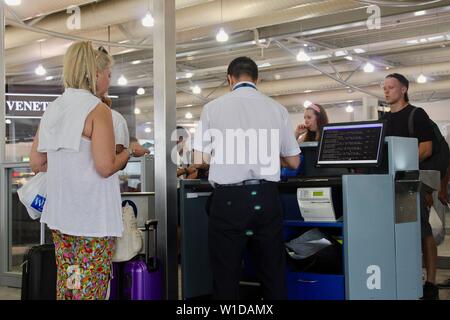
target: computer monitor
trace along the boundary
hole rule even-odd
[[[317,163],[319,148],[319,142],[305,142],[300,144],[301,154],[302,158],[301,163],[301,168],[298,176],[307,178],[308,177],[332,177],[341,176],[345,174],[350,172],[347,168],[339,168],[321,167],[317,167]]]
[[[320,144],[317,163],[317,167],[344,167],[348,168],[365,167],[376,167],[380,164],[385,131],[385,124],[381,121],[367,121],[365,122],[339,123],[329,124],[323,127]]]

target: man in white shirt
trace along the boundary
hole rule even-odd
[[[258,68],[254,61],[246,57],[239,57],[232,61],[228,68],[227,76],[231,92],[209,103],[204,107],[194,141],[195,163],[210,162],[209,180],[215,187],[208,201],[209,221],[209,254],[213,277],[213,294],[215,299],[239,299],[239,283],[241,263],[245,249],[249,245],[257,275],[261,283],[264,299],[287,299],[285,279],[285,251],[282,230],[282,212],[277,183],[280,179],[280,165],[294,169],[298,167],[300,162],[299,155],[300,151],[287,110],[277,102],[259,92],[256,87],[258,76]]]

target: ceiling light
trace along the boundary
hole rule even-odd
[[[311,59],[308,55],[304,50],[305,49],[301,49],[297,55],[296,57],[297,61],[302,62],[307,62],[311,60]]]
[[[220,28],[220,29],[216,36],[216,40],[219,42],[224,42],[228,41],[229,37],[228,35],[223,28]]]
[[[365,50],[360,48],[356,48],[355,50],[354,48],[354,52],[358,54],[365,53],[366,51]]]
[[[191,104],[189,104],[184,107],[192,107],[194,105]]]
[[[152,132],[151,128],[147,127],[147,129],[146,127],[144,131],[147,133],[151,133]]]
[[[346,110],[347,113],[351,113],[354,112],[354,108],[350,105],[348,105],[345,110]]]
[[[418,76],[417,80],[417,84],[418,83],[422,84],[427,82],[427,77],[422,73]]]
[[[266,39],[259,39],[258,42],[261,43],[265,43],[266,41]],[[256,44],[256,41],[252,41],[252,44]]]
[[[6,0],[4,1],[7,5],[12,6],[17,6],[21,5],[21,0]]]
[[[438,36],[430,37],[429,36],[428,41],[435,41],[444,40],[445,37],[442,35]]]
[[[128,84],[128,80],[126,79],[124,75],[121,75],[119,79],[118,80],[118,85],[122,86],[126,86]]]
[[[426,43],[427,41],[427,39],[423,38],[422,38],[418,41],[421,43]]]
[[[305,90],[304,93],[311,93],[313,91],[311,90]]]
[[[7,119],[6,118],[5,123],[9,125],[10,124],[13,122],[9,119]]]
[[[308,44],[304,43],[306,44],[303,44],[304,47],[308,47]]]
[[[308,100],[306,100],[303,105],[306,109],[307,108],[311,106],[312,105],[314,104],[310,101]]]
[[[388,66],[384,69],[389,70],[390,70],[390,67]]]
[[[345,56],[347,53],[347,51],[343,50],[338,50],[340,51],[336,51],[335,54],[336,57]]]
[[[192,92],[195,94],[199,94],[203,91],[201,89],[198,85],[194,85],[196,86],[192,87]]]
[[[131,64],[136,65],[141,63],[143,61],[139,60],[134,60],[136,61],[132,61]]]
[[[48,76],[44,79],[48,81],[55,79],[54,78],[53,76],[52,76]]]
[[[192,72],[188,72],[185,74],[185,78],[192,78],[194,74]]]
[[[194,128],[190,128],[189,131],[190,133],[194,134],[196,131],[196,129]]]
[[[271,63],[267,62],[266,62],[264,63],[263,63],[257,66],[260,68],[263,68],[272,66]]]
[[[349,55],[344,58],[350,61],[353,61],[353,57]]]
[[[374,72],[375,68],[370,62],[367,62],[364,67],[364,72],[369,73],[370,73]]]
[[[47,72],[45,68],[44,68],[42,64],[39,64],[37,68],[35,70],[36,75],[41,76],[45,75]]]
[[[417,44],[420,42],[417,40],[409,40],[408,39],[407,44]]]
[[[151,11],[148,11],[145,17],[141,20],[144,27],[153,27],[154,25],[154,19],[150,12]]]
[[[426,11],[424,10],[420,10],[422,11],[418,11],[413,14],[416,16],[421,16],[426,14]]]
[[[124,44],[130,42],[130,40],[124,40],[117,42],[120,44]]]
[[[193,117],[192,113],[189,112],[185,114],[185,118],[188,119],[192,119]]]
[[[141,114],[141,110],[139,108],[135,108],[134,111],[135,115],[140,115]]]
[[[311,57],[311,59],[316,60],[324,59],[332,57],[329,55],[318,55],[316,56]]]
[[[140,95],[144,95],[146,91],[145,90],[145,89],[141,87],[137,89],[137,94]]]

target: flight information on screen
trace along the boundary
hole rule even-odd
[[[375,166],[379,163],[383,143],[384,133],[384,124],[381,122],[356,122],[349,124],[333,124],[325,126],[322,133],[317,165],[320,166],[345,166],[350,167],[355,166]]]

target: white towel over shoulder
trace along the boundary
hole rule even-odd
[[[48,106],[44,114],[40,125],[39,134],[39,139],[38,152],[53,152],[61,150],[69,152],[78,152],[80,148],[81,139],[86,119],[89,114],[101,101],[90,92],[88,90],[68,88],[63,94]]]

